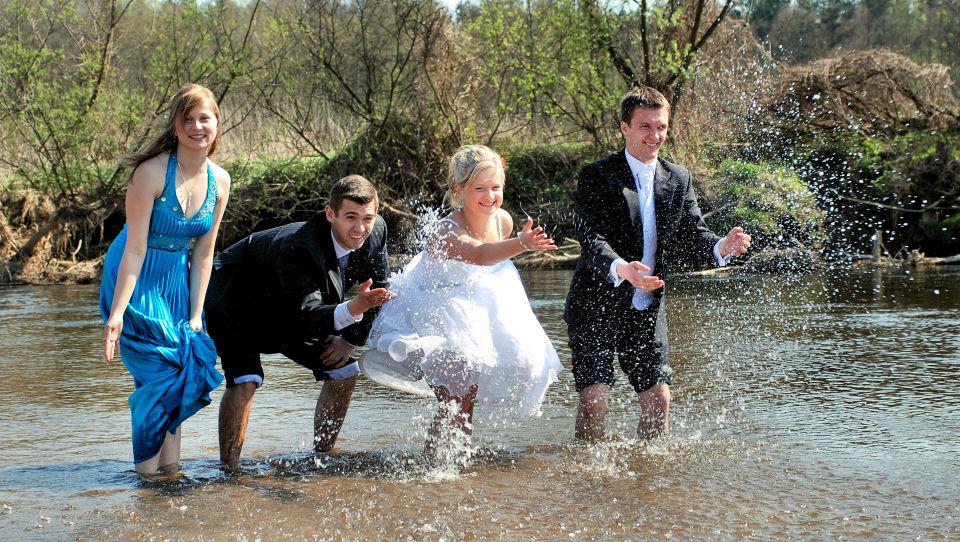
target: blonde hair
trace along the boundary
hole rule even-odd
[[[481,145],[466,145],[459,148],[449,160],[448,173],[448,188],[447,197],[453,207],[458,208],[463,203],[457,193],[457,188],[463,189],[469,185],[477,176],[480,172],[490,167],[494,168],[496,177],[501,183],[505,182],[504,166],[502,157],[488,147]]]
[[[221,113],[213,93],[207,88],[198,84],[189,84],[182,87],[170,100],[170,107],[163,131],[153,142],[140,151],[126,156],[121,159],[121,164],[135,168],[144,162],[162,153],[175,151],[177,147],[176,126],[195,107],[205,103],[210,107],[217,121],[217,127],[216,134],[208,149],[207,156],[212,155],[217,147],[222,133],[221,124]]]

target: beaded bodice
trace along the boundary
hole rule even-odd
[[[186,218],[176,194],[176,182],[177,160],[175,153],[171,153],[168,161],[163,192],[154,202],[147,239],[148,248],[170,251],[189,250],[194,240],[208,232],[213,222],[213,210],[219,197],[212,167],[208,160],[207,167],[207,188],[204,202],[192,217]]]

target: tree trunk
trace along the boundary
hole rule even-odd
[[[2,208],[0,206],[0,254],[8,246],[15,246],[14,234],[10,227]]]
[[[68,213],[67,208],[59,208],[51,219],[44,224],[21,246],[14,259],[20,261],[24,261],[31,257],[38,244],[56,229],[64,219]]]
[[[880,263],[883,255],[882,230],[876,230],[873,241],[874,241],[872,253],[873,261],[876,263]]]

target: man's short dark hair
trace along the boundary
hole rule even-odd
[[[646,86],[642,86],[633,89],[625,95],[620,102],[620,121],[630,123],[634,111],[638,108],[644,108],[655,109],[666,108],[667,112],[670,113],[670,104],[666,97],[659,91],[654,88]]]
[[[353,174],[340,179],[331,186],[328,205],[336,212],[339,212],[340,207],[344,199],[349,200],[361,205],[365,205],[373,202],[376,209],[379,205],[378,196],[376,189],[371,182],[359,175]]]

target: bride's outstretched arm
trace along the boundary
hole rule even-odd
[[[502,234],[505,239],[495,242],[483,242],[469,235],[466,231],[452,223],[446,224],[437,231],[427,249],[445,257],[479,265],[492,265],[513,257],[528,250],[554,250],[558,248],[540,226],[534,227],[533,219],[528,217],[520,233],[515,237],[507,237],[512,234],[513,222],[508,212],[502,211],[505,216]]]

